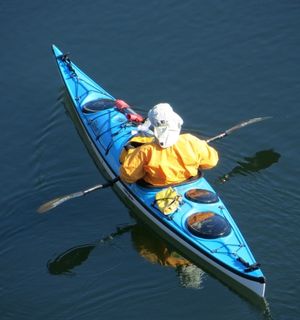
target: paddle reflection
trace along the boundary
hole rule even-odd
[[[244,161],[237,161],[238,165],[235,167],[228,173],[218,178],[221,183],[228,181],[232,177],[238,175],[243,175],[245,176],[255,172],[257,172],[267,168],[278,162],[281,155],[271,149],[269,150],[265,150],[257,152],[254,156],[244,158]]]
[[[54,259],[48,261],[47,266],[49,272],[54,275],[59,275],[63,274],[67,275],[71,275],[74,268],[81,265],[85,261],[87,260],[91,252],[99,245],[107,243],[112,240],[119,236],[132,230],[136,225],[127,225],[125,226],[118,227],[116,231],[91,244],[86,244],[78,246],[73,247],[62,253]]]
[[[147,226],[139,224],[129,225],[118,227],[116,231],[105,237],[93,243],[73,247],[61,254],[52,260],[49,260],[47,264],[48,271],[53,275],[73,275],[73,269],[79,266],[86,261],[93,250],[97,247],[101,245],[107,244],[116,238],[130,231],[132,239],[135,248],[144,259],[151,263],[173,268],[175,269],[181,286],[188,288],[200,288],[204,277],[204,271],[196,266],[176,252],[173,247],[159,237],[150,229]]]

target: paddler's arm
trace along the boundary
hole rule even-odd
[[[144,167],[144,165],[148,162],[147,151],[142,147],[137,148],[126,157],[123,163],[120,167],[120,176],[121,180],[127,183],[134,183],[139,180],[143,178],[145,174]]]
[[[219,160],[218,152],[212,147],[208,145],[206,141],[196,138],[198,141],[197,145],[198,145],[199,154],[198,152],[199,157],[198,159],[199,169],[202,170],[210,169],[216,166]]]
[[[205,170],[210,169],[216,166],[219,160],[219,156],[217,151],[212,147],[208,145],[208,144],[205,140],[201,140],[193,135],[189,135],[189,140],[194,151],[197,156],[197,163],[200,170]]]

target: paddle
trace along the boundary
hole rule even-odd
[[[220,134],[217,134],[219,135],[213,137],[206,140],[207,143],[220,139],[232,133],[232,132],[244,127],[248,125],[256,123],[270,118],[272,117],[268,116],[266,117],[261,117],[253,118],[236,125]]]
[[[111,241],[120,236],[132,230],[137,227],[137,224],[130,224],[118,227],[117,226],[117,230],[106,236],[101,239],[89,244],[81,245],[73,247],[62,253],[53,260],[48,261],[47,265],[49,272],[53,275],[70,274],[74,268],[82,264],[86,260],[87,260],[90,254],[98,245],[102,245],[109,241]]]
[[[56,198],[40,206],[37,210],[38,213],[45,213],[63,203],[69,200],[83,196],[84,196],[89,193],[97,190],[106,188],[111,186],[121,178],[117,177],[111,181],[104,184],[102,184],[96,185],[88,189],[73,193]],[[269,117],[257,117],[259,118],[254,118],[236,125],[233,127],[205,141],[208,142],[208,143],[222,138],[230,134],[234,131],[244,127],[248,125],[256,123],[271,118]]]
[[[111,181],[108,182],[104,184],[99,184],[92,187],[88,189],[80,191],[66,195],[53,199],[47,202],[40,206],[37,210],[38,213],[45,213],[63,203],[69,200],[83,196],[84,196],[89,193],[95,191],[99,189],[103,189],[112,186],[115,182],[119,181],[119,176]]]

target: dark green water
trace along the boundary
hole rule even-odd
[[[0,3],[0,36],[1,42],[0,67],[1,141],[0,256],[0,303],[1,319],[155,319],[299,319],[299,162],[300,38],[300,5],[298,1],[119,1],[62,1],[54,0],[50,3],[11,0]],[[206,137],[213,136],[243,120],[259,116],[274,116],[270,120],[245,128],[213,145],[219,150],[221,160],[217,168],[205,174],[221,196],[238,224],[267,278],[266,305],[245,298],[202,270],[187,265],[173,248],[135,220],[127,209],[109,188],[65,204],[46,215],[37,215],[36,208],[42,203],[56,196],[83,189],[104,181],[84,147],[70,118],[64,108],[65,94],[50,48],[52,42],[68,53],[77,64],[116,97],[121,98],[145,112],[155,103],[168,101],[184,118],[186,130],[196,131]],[[181,265],[176,268],[169,266],[175,260]]]

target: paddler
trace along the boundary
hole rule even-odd
[[[140,180],[144,180],[145,182],[154,186],[162,186],[180,183],[194,177],[198,177],[200,171],[212,168],[218,164],[218,154],[216,150],[208,145],[206,141],[202,140],[191,134],[180,134],[183,122],[182,118],[178,115],[168,103],[159,103],[152,108],[148,113],[148,117],[144,124],[140,126],[139,130],[147,132],[152,131],[154,138],[150,139],[150,142],[144,142],[139,146],[124,155],[121,163],[120,172],[120,179],[127,183],[134,183]]]

